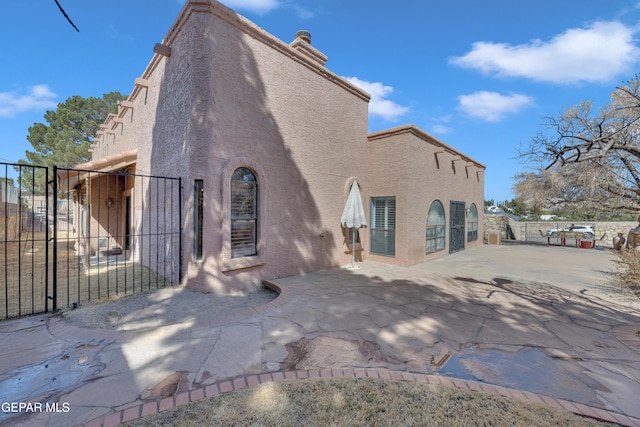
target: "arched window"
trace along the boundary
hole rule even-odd
[[[426,238],[426,254],[432,253],[441,250],[445,250],[445,214],[443,206],[441,202],[436,199],[430,206],[427,217]]]
[[[257,255],[257,221],[258,217],[257,194],[258,190],[256,176],[249,168],[240,167],[234,171],[231,180],[231,254],[232,258],[251,256]]]
[[[469,208],[468,217],[468,234],[467,241],[474,241],[478,239],[478,214],[477,210],[476,205],[472,203]]]

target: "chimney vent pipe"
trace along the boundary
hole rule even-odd
[[[302,30],[296,32],[295,37],[304,40],[306,43],[311,44],[311,35],[308,31]]]

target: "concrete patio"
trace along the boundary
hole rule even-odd
[[[0,394],[3,402],[58,402],[57,412],[0,413],[2,425],[113,425],[208,396],[267,381],[318,376],[371,376],[443,384],[533,400],[626,425],[640,426],[640,408],[637,404],[640,387],[640,299],[619,291],[611,282],[614,255],[609,250],[519,245],[480,246],[409,268],[364,262],[359,269],[337,268],[271,281],[282,291],[279,297],[268,304],[215,317],[205,313],[154,329],[118,331],[79,328],[60,317],[39,316],[0,322]]]

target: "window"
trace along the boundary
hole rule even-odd
[[[256,177],[252,171],[246,168],[242,167],[234,170],[231,180],[231,257],[234,258],[257,255],[257,191],[258,191]]]
[[[426,254],[433,253],[445,249],[445,215],[443,206],[441,202],[436,199],[430,206],[427,217],[426,238]]]
[[[396,206],[396,197],[371,197],[371,244],[370,253],[391,256],[395,256],[395,228]]]
[[[221,236],[220,267],[221,272],[229,272],[260,267],[264,265],[268,250],[268,241],[264,219],[266,208],[265,197],[269,187],[268,175],[264,171],[259,164],[251,159],[239,156],[227,161],[220,175],[220,184],[222,192],[222,200],[224,208],[221,218]]]
[[[469,208],[468,215],[468,226],[467,241],[474,241],[478,239],[478,215],[476,206],[472,203]]]
[[[202,260],[203,252],[203,195],[204,197],[203,188],[203,180],[199,179],[194,181],[194,249],[193,256],[195,260]]]

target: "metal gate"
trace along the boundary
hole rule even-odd
[[[450,253],[456,252],[464,249],[465,245],[465,206],[464,202],[450,201]]]
[[[0,257],[0,319],[46,312],[79,305],[86,302],[96,302],[120,296],[178,284],[182,278],[182,191],[180,178],[139,175],[126,169],[110,172],[18,165],[0,163],[4,170],[4,178],[0,175],[1,214]],[[8,168],[15,169],[17,175],[11,179]]]
[[[0,284],[0,319],[22,316],[47,311],[47,297],[50,293],[52,278],[49,260],[50,254],[50,192],[48,183],[50,177],[48,168],[36,166],[0,163]]]

